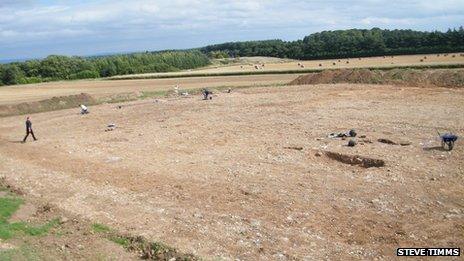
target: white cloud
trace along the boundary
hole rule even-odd
[[[464,0],[412,0],[408,1],[400,0],[275,0],[175,0],[168,1],[156,0],[135,0],[129,1],[115,0],[51,1],[41,2],[25,0],[0,0],[0,49],[5,53],[13,55],[18,52],[17,46],[29,46],[33,49],[40,45],[40,53],[48,53],[58,50],[63,51],[62,46],[57,48],[55,42],[59,41],[69,45],[69,53],[80,52],[78,43],[85,40],[87,42],[97,41],[112,52],[121,46],[139,48],[138,42],[144,42],[143,49],[170,48],[175,44],[166,44],[169,40],[196,35],[197,39],[189,38],[192,43],[183,42],[183,47],[192,47],[197,44],[209,43],[218,41],[269,38],[295,39],[316,31],[360,27],[405,28],[432,30],[458,26],[464,21]],[[164,45],[160,45],[161,39],[165,39]],[[88,47],[84,50],[89,53]]]
[[[367,17],[361,20],[362,25],[363,24],[371,26],[388,25],[392,24],[401,25],[411,25],[414,23],[415,19],[411,19],[407,18],[403,19],[398,19],[382,17]]]

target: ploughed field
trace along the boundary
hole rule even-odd
[[[460,139],[452,152],[440,150],[437,131],[452,131],[461,135],[464,131],[464,89],[398,87],[394,86],[337,84],[238,89],[228,93],[215,93],[212,100],[204,101],[200,97],[152,99],[121,104],[106,104],[90,107],[91,114],[80,116],[76,108],[32,115],[34,131],[39,141],[19,144],[24,134],[24,116],[0,118],[0,176],[30,195],[52,203],[67,211],[134,235],[141,235],[207,259],[218,257],[248,259],[333,259],[394,257],[397,247],[464,247],[464,145]],[[347,156],[358,155],[383,161],[384,167],[370,167],[346,164],[333,155]],[[348,139],[328,138],[329,133],[344,132],[354,128],[358,133],[356,147],[347,147]],[[377,139],[387,139],[406,146],[381,143]],[[113,131],[104,131],[109,123],[117,124]]]

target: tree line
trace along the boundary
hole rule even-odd
[[[31,60],[0,65],[0,85],[5,85],[33,83],[48,81],[96,78],[141,73],[166,72],[197,68],[210,64],[210,58],[244,57],[249,56],[266,56],[306,60],[315,59],[338,58],[427,53],[457,52],[464,51],[464,30],[462,26],[457,29],[450,29],[445,32],[436,31],[430,32],[425,32],[409,30],[384,30],[377,28],[366,30],[355,29],[347,30],[325,31],[308,35],[301,40],[293,41],[272,40],[260,41],[231,42],[182,51],[171,51],[151,52],[93,57],[74,57],[53,55],[41,60]]]
[[[95,57],[75,57],[53,55],[41,60],[31,60],[23,62],[17,62],[0,65],[0,85],[11,85],[18,84],[35,83],[47,81],[83,79],[106,77],[129,74],[161,72],[167,72],[176,71],[201,67],[210,64],[209,58],[204,54],[197,50],[190,51],[175,51],[153,52],[138,53],[122,55],[115,55]]]
[[[272,40],[262,41],[232,42],[207,46],[199,49],[213,58],[233,57],[256,56],[269,56],[283,58],[302,59],[300,60],[339,58],[374,56],[430,53],[453,52],[464,51],[464,30],[462,26],[457,29],[450,29],[445,32],[434,31],[432,32],[425,32],[409,30],[384,30],[377,28],[366,30],[355,29],[347,30],[326,31],[315,33],[305,37],[301,40],[293,41]]]

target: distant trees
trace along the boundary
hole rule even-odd
[[[305,37],[301,40],[287,42],[280,40],[233,42],[207,46],[202,48],[185,51],[173,51],[151,52],[84,58],[53,55],[41,60],[33,60],[0,65],[0,85],[6,85],[58,80],[93,78],[139,73],[164,72],[196,68],[210,64],[209,58],[219,58],[249,56],[267,56],[284,58],[305,59],[337,58],[388,55],[452,52],[464,51],[464,30],[462,26],[457,29],[451,29],[446,32],[424,32],[409,30],[384,30],[377,28],[366,30],[354,29],[348,30],[326,31],[315,33]]]
[[[192,69],[210,64],[209,58],[204,54],[197,50],[187,51],[151,52],[86,58],[80,57],[73,57],[53,55],[41,60],[33,60],[0,65],[0,85],[8,85],[30,83],[35,83],[45,81],[80,79],[106,77],[118,75],[141,73],[176,71],[186,69]]]
[[[384,30],[377,28],[366,30],[354,29],[348,30],[326,31],[315,33],[305,37],[301,40],[287,42],[280,40],[233,42],[207,46],[199,49],[203,52],[208,54],[220,52],[227,53],[230,57],[243,56],[270,56],[283,58],[306,59],[335,58],[385,55],[404,54],[411,54],[441,52],[452,52],[464,50],[464,30],[462,26],[457,29],[449,30],[446,32],[424,32],[409,30]]]

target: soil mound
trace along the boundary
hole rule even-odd
[[[427,86],[432,87],[450,87],[459,88],[464,87],[464,69],[444,69],[428,70],[406,69],[379,70],[359,69],[341,69],[339,70],[327,70],[317,73],[312,73],[301,76],[291,82],[290,85],[323,84],[346,83],[377,84],[390,84],[423,87]]]
[[[78,105],[83,104],[87,104],[85,105],[93,104],[96,102],[94,98],[88,94],[82,93],[77,95],[61,96],[34,102],[26,102],[17,104],[5,105],[0,105],[0,117],[33,113],[48,111],[64,109],[80,106]]]

